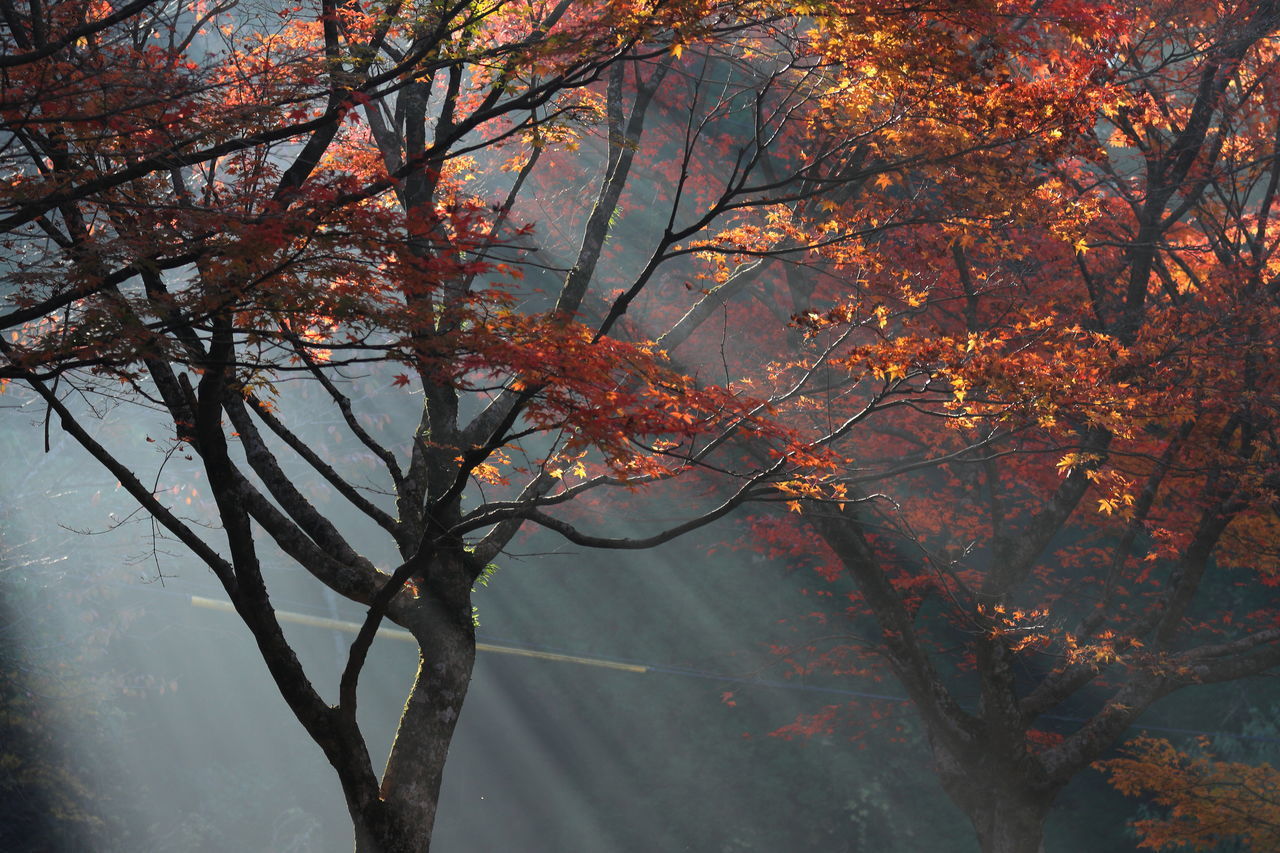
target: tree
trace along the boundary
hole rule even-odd
[[[804,399],[813,431],[833,435],[827,423],[860,425],[838,437],[840,464],[793,487],[795,516],[760,515],[753,525],[766,547],[826,576],[836,605],[819,619],[849,618],[848,628],[824,629],[798,667],[849,673],[876,657],[900,683],[922,718],[943,786],[970,817],[984,852],[1041,850],[1044,817],[1064,785],[1110,749],[1152,704],[1176,690],[1264,673],[1280,662],[1280,634],[1262,593],[1275,582],[1277,420],[1274,204],[1278,170],[1274,46],[1280,11],[1269,2],[1172,4],[1122,9],[1118,51],[1105,67],[1111,88],[1094,103],[1097,115],[1048,131],[1061,148],[1025,148],[1022,156],[978,157],[966,173],[906,169],[888,198],[911,208],[920,226],[891,231],[854,259],[826,258],[844,279],[795,303],[812,346],[826,347],[823,392]],[[1052,59],[1038,73],[1051,80],[1060,70]]]
[[[851,2],[805,7],[709,3],[322,3],[320,8],[144,0],[117,6],[98,2],[4,5],[2,107],[5,138],[0,218],[7,254],[0,380],[18,380],[163,529],[211,569],[254,638],[281,696],[337,772],[361,851],[427,850],[448,748],[476,655],[470,590],[519,529],[530,521],[591,547],[642,548],[708,523],[758,496],[810,497],[827,484],[837,432],[814,437],[777,417],[804,398],[783,386],[770,359],[747,359],[748,380],[707,381],[723,336],[706,321],[760,278],[767,261],[820,254],[848,267],[905,217],[892,191],[862,202],[874,185],[925,167],[943,172],[1025,150],[1047,158],[1053,127],[1080,121],[1079,96],[1097,62],[1064,63],[1062,88],[1039,85],[1019,65],[1094,47],[1106,15],[1066,4],[944,4],[939,11]],[[369,608],[332,702],[320,696],[286,640],[272,608],[262,553],[276,548],[328,588]],[[420,646],[420,667],[380,779],[356,718],[359,678],[376,629],[384,617],[411,631]],[[623,503],[696,471],[704,498],[679,525],[629,540],[586,531],[564,512],[580,496],[617,491]],[[174,463],[145,478],[125,441],[90,429],[95,400],[131,399],[160,412],[172,433],[144,437]],[[354,457],[308,431],[304,411],[321,403],[339,414]],[[410,393],[423,397],[406,423],[385,423]],[[678,370],[665,349],[703,356],[694,369]],[[338,501],[360,513],[360,524],[342,523]],[[658,335],[629,320],[644,306]],[[637,238],[625,247],[611,237],[625,228]]]
[[[1136,821],[1141,846],[1157,850],[1189,847],[1194,850],[1211,850],[1223,841],[1240,837],[1246,850],[1273,850],[1280,838],[1280,816],[1277,812],[1280,774],[1268,764],[1254,765],[1217,759],[1206,751],[1208,743],[1200,743],[1200,755],[1189,756],[1164,739],[1142,737],[1127,745],[1123,755],[1100,763],[1110,775],[1110,781],[1119,791],[1132,796],[1149,796],[1159,806],[1169,809],[1168,817]]]
[[[752,419],[731,396],[691,392],[644,346],[611,341],[576,322],[649,100],[672,63],[673,21],[719,22],[717,10],[561,3],[557,6],[441,4],[415,11],[326,4],[315,16],[243,5],[42,6],[10,14],[5,131],[11,135],[6,225],[14,254],[6,374],[25,379],[69,431],[162,525],[210,567],[253,634],[282,696],[335,768],[349,804],[359,850],[427,849],[448,745],[476,654],[469,592],[533,498],[565,501],[561,467],[581,472],[586,448],[599,448],[618,477],[664,471],[662,456],[631,453],[621,442],[663,433],[674,448],[723,418]],[[598,116],[610,132],[610,167],[576,267],[565,277],[554,311],[518,312],[502,249],[519,258],[525,229],[509,222],[516,193],[545,149],[568,144]],[[198,454],[225,540],[225,556],[87,430],[59,391],[110,393],[114,382],[163,409],[173,424],[172,451]],[[320,698],[290,648],[270,607],[254,524],[320,581],[370,608],[333,705]],[[385,614],[414,633],[423,648],[422,663],[383,779],[377,779],[356,718],[357,680],[374,632]],[[368,471],[340,471],[276,415],[274,379],[289,372],[309,377],[327,395],[395,493],[395,509],[368,499],[355,485]],[[415,378],[426,400],[403,459],[352,406],[342,369],[391,359],[404,363],[406,374],[374,373],[398,388]],[[404,560],[391,574],[378,570],[300,489],[282,454],[291,453],[389,536]],[[522,157],[503,203],[464,190],[477,168],[470,151],[494,152],[506,142]],[[526,457],[525,503],[462,504],[471,479],[501,488],[510,452]],[[684,406],[675,421],[663,409],[677,395],[707,410]],[[489,406],[460,414],[459,398],[468,392]],[[608,74],[607,93],[586,88]]]

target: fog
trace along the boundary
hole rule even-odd
[[[898,695],[894,685],[846,680],[838,685],[787,680],[767,646],[796,640],[786,619],[801,611],[807,582],[747,551],[706,556],[715,531],[650,552],[599,554],[531,538],[477,594],[482,644],[585,657],[580,663],[483,650],[450,757],[433,849],[448,853],[490,850],[554,851],[977,850],[968,824],[937,787],[909,708],[849,694]],[[221,597],[209,573],[172,548],[151,549],[149,523],[129,515],[113,484],[92,470],[68,442],[54,440],[46,455],[39,426],[12,425],[3,436],[12,462],[3,469],[5,554],[3,627],[6,679],[30,689],[40,728],[27,731],[34,756],[68,772],[68,804],[24,801],[45,788],[11,771],[6,783],[7,850],[349,851],[350,825],[332,770],[284,707],[247,633],[233,614],[192,604],[191,596]],[[350,621],[362,617],[358,608],[328,599],[296,571],[278,567],[270,574],[286,631],[323,694],[331,696],[351,634],[287,621],[290,613]],[[362,687],[361,716],[374,756],[385,755],[415,663],[414,644],[384,637],[376,642]],[[1126,805],[1100,813],[1097,777],[1067,790],[1049,833],[1050,850],[1128,850]],[[806,713],[850,701],[894,715],[907,729],[787,740],[769,734]],[[645,672],[612,669],[610,661],[645,666]]]
[[[748,554],[707,557],[709,536],[638,554],[591,553],[532,538],[477,594],[481,643],[644,665],[645,673],[482,650],[450,759],[433,849],[447,851],[860,849],[857,836],[898,829],[883,797],[900,786],[904,767],[915,785],[930,785],[921,746],[893,758],[843,737],[794,742],[768,736],[802,714],[847,697],[784,681],[767,644],[790,641],[785,619],[801,601],[800,579]],[[5,559],[3,575],[6,678],[32,684],[42,730],[30,733],[32,754],[66,767],[84,789],[71,792],[81,819],[57,821],[57,804],[10,801],[5,850],[47,849],[51,838],[68,850],[245,851],[349,851],[350,825],[334,774],[279,697],[247,632],[233,614],[191,604],[192,596],[223,597],[209,573],[163,540],[153,553],[149,521],[133,516],[116,485],[89,466],[78,448],[55,436],[46,455],[40,425],[23,423],[24,408],[3,433],[10,463],[3,468]],[[379,638],[362,684],[361,713],[373,756],[385,755],[417,659],[413,643]],[[351,634],[284,621],[286,631],[323,695],[332,695]],[[348,620],[363,618],[359,608],[329,599],[295,568],[270,570],[274,605],[282,612]],[[959,850],[972,849],[962,817],[934,790],[929,811],[934,830],[939,808],[949,817]],[[8,796],[21,797],[42,789],[11,778]],[[63,752],[57,760],[44,752],[52,742]]]
[[[475,594],[481,649],[448,762],[432,844],[434,853],[605,851],[878,851],[974,853],[974,827],[939,787],[924,729],[898,683],[859,672],[805,671],[805,661],[834,643],[878,643],[865,614],[842,621],[852,585],[847,576],[824,580],[792,560],[767,558],[744,524],[753,507],[660,547],[644,551],[591,551],[537,530],[518,535]],[[167,536],[57,424],[38,399],[14,383],[0,399],[0,720],[1,849],[19,851],[267,851],[328,853],[353,849],[351,821],[333,770],[287,708],[254,643],[211,572]],[[109,393],[70,401],[91,428],[216,546],[222,534],[198,465],[171,439],[174,425],[142,405],[117,404]],[[259,536],[264,575],[285,633],[319,693],[332,703],[363,608],[336,595]],[[589,134],[557,192],[514,209],[540,229],[510,253],[530,274],[509,289],[524,310],[549,309],[556,285],[573,266],[583,211],[550,214],[567,197],[588,206],[610,145],[606,133]],[[1189,692],[1144,716],[1145,729],[1191,743],[1199,735],[1221,735],[1219,749],[1247,761],[1269,759],[1280,742],[1265,716],[1278,697],[1261,678]],[[1137,843],[1126,823],[1145,807],[1109,790],[1100,773],[1082,772],[1057,799],[1046,834],[1048,853],[1122,853]],[[386,757],[418,662],[416,646],[391,629],[376,641],[360,679],[359,721],[376,769]],[[592,288],[607,293],[643,265],[661,221],[663,163],[639,163]],[[632,303],[625,321],[637,338],[656,337],[699,302],[686,258]],[[577,508],[588,532],[617,537],[646,535],[681,517],[659,496]],[[301,487],[359,552],[386,571],[401,562],[393,543],[312,477]],[[384,364],[347,383],[377,417],[395,418],[404,454],[423,398],[390,390]],[[275,398],[303,438],[341,443],[335,411],[285,381]],[[719,359],[698,381],[730,381],[731,361],[757,363],[770,357],[734,335],[728,309],[706,326]],[[1069,733],[1096,697],[1083,691],[1041,719]],[[966,709],[980,701],[942,645],[945,686]],[[390,512],[387,482],[364,483],[360,459],[340,457],[344,475]],[[500,199],[515,178],[481,164],[481,194]],[[992,561],[993,548],[961,546],[948,567]],[[802,337],[786,317],[793,305],[772,305],[788,342]],[[893,499],[906,502],[929,474],[894,485]],[[558,437],[527,440],[526,458],[542,455]],[[957,628],[940,617],[932,639],[955,639]],[[470,415],[492,398],[479,391],[461,404]],[[945,549],[919,538],[923,566]],[[714,124],[741,120],[731,98]],[[854,448],[846,464],[872,466]],[[670,201],[683,217],[693,201]],[[865,392],[853,382],[844,403]],[[727,159],[707,168],[738,171]]]

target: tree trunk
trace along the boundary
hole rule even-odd
[[[942,774],[943,786],[952,800],[966,813],[975,829],[982,853],[1043,853],[1044,823],[1057,790],[1040,790],[1015,773],[1005,773],[985,767],[984,772],[960,775]]]
[[[1043,853],[1044,822],[1060,787],[1049,782],[1038,763],[1002,756],[997,744],[971,742],[960,756],[933,740],[931,744],[940,781],[951,800],[962,809],[974,827],[982,853]]]
[[[1017,798],[1013,795],[992,797],[987,806],[968,811],[968,815],[976,830],[983,853],[1044,853],[1043,839],[1044,823],[1048,810],[1048,803],[1027,802],[1024,798]]]
[[[419,666],[400,720],[382,781],[379,799],[366,810],[357,828],[356,853],[425,853],[429,850],[448,751],[473,672],[476,650],[470,595],[470,581],[452,560],[443,566],[435,565],[433,574],[446,576],[438,582],[429,582],[425,594],[431,603],[429,617],[413,630],[419,641]]]

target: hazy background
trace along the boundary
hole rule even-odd
[[[650,665],[659,670],[635,673],[581,664],[483,653],[451,753],[434,851],[590,851],[977,850],[971,830],[935,784],[910,711],[894,703],[863,699],[847,716],[886,714],[889,723],[800,741],[769,736],[801,715],[856,698],[832,690],[897,694],[892,683],[787,681],[770,646],[817,637],[821,629],[796,618],[813,609],[812,582],[745,549],[708,552],[707,544],[742,534],[729,524],[651,552],[600,554],[530,537],[477,595],[482,641]],[[348,819],[332,772],[277,696],[244,626],[231,614],[191,606],[191,594],[221,598],[210,574],[174,547],[153,548],[148,520],[130,519],[120,492],[54,431],[46,455],[37,412],[27,405],[4,419],[2,602],[4,751],[2,770],[5,850],[236,851],[346,851],[351,847]],[[1134,843],[1122,824],[1136,806],[1109,792],[1095,774],[1064,794],[1049,832],[1049,850],[1132,851]],[[375,756],[384,756],[416,662],[412,644],[379,639],[364,677],[361,710]],[[1220,692],[1209,709],[1171,706],[1162,722],[1254,727],[1246,754],[1268,754],[1273,734],[1249,722],[1256,693]],[[278,567],[269,574],[278,610],[358,620],[360,610],[327,596],[296,568]],[[287,630],[321,691],[332,692],[350,634],[290,623]],[[13,390],[2,402],[21,405]]]

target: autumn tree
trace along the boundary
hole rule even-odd
[[[1280,841],[1280,774],[1270,765],[1221,760],[1208,751],[1208,743],[1201,742],[1195,756],[1179,750],[1165,739],[1142,737],[1127,745],[1121,756],[1101,762],[1115,788],[1128,795],[1149,797],[1167,815],[1135,821],[1142,847],[1157,850],[1212,850],[1225,841],[1239,839],[1247,851],[1273,850]]]
[[[835,467],[781,485],[793,514],[757,516],[752,526],[765,547],[827,577],[836,604],[790,658],[805,671],[861,672],[877,661],[899,681],[920,715],[944,789],[970,817],[984,851],[1040,851],[1045,817],[1061,788],[1115,745],[1153,703],[1182,688],[1244,679],[1280,664],[1280,633],[1263,594],[1231,600],[1221,590],[1237,584],[1263,592],[1276,583],[1277,389],[1274,204],[1280,172],[1275,49],[1280,10],[1270,2],[1170,3],[1119,9],[1114,57],[1089,69],[1067,50],[1003,70],[989,62],[990,41],[969,46],[976,79],[997,74],[1004,95],[1020,70],[1053,87],[1105,76],[1086,115],[1052,104],[981,112],[993,124],[1010,115],[1059,115],[1026,144],[948,164],[886,172],[879,201],[904,224],[858,246],[809,256],[818,274],[791,288],[794,329],[774,332],[770,351],[785,353],[785,336],[803,328],[812,360],[779,357],[777,371],[810,381],[788,419],[831,447]],[[810,722],[812,731],[835,726],[834,709]],[[1014,37],[1041,38],[1032,24],[1013,29]]]
[[[771,310],[785,287],[805,313],[890,242],[889,229],[937,220],[896,183],[925,168],[941,186],[974,164],[999,173],[1002,159],[1052,160],[1060,137],[1089,117],[1103,66],[1089,56],[1109,30],[1106,13],[1061,3],[902,5],[850,2],[805,6],[679,2],[320,3],[319,7],[149,0],[4,4],[0,90],[4,145],[0,221],[6,253],[0,379],[17,381],[110,474],[153,520],[211,570],[252,635],[282,698],[337,772],[361,851],[428,850],[445,760],[475,661],[471,588],[524,524],[541,525],[585,546],[642,548],[711,522],[753,498],[820,499],[838,492],[833,451],[859,419],[815,432],[814,382],[829,376],[847,336],[803,364],[759,350],[727,376],[725,330],[711,322],[759,285]],[[272,609],[263,555],[279,552],[333,591],[368,608],[334,697],[321,697],[291,648]],[[385,618],[413,633],[421,659],[384,772],[378,774],[356,717],[359,681],[375,631]],[[679,525],[628,540],[582,527],[568,512],[578,498],[614,492],[631,502],[694,472],[702,499]],[[90,428],[94,400],[130,400],[164,415],[163,434],[106,437]],[[310,434],[300,410],[320,399],[337,414],[358,454],[339,454]],[[131,440],[161,445],[165,458],[191,456],[195,472],[138,470],[126,448]],[[889,324],[887,303],[856,322],[859,332]],[[879,367],[895,391],[920,374]],[[324,503],[330,495],[358,513],[358,523]],[[1052,86],[1027,72],[1055,62]],[[412,393],[413,417],[393,417]],[[800,344],[802,331],[786,327],[783,342]],[[779,259],[796,272],[774,278]]]

